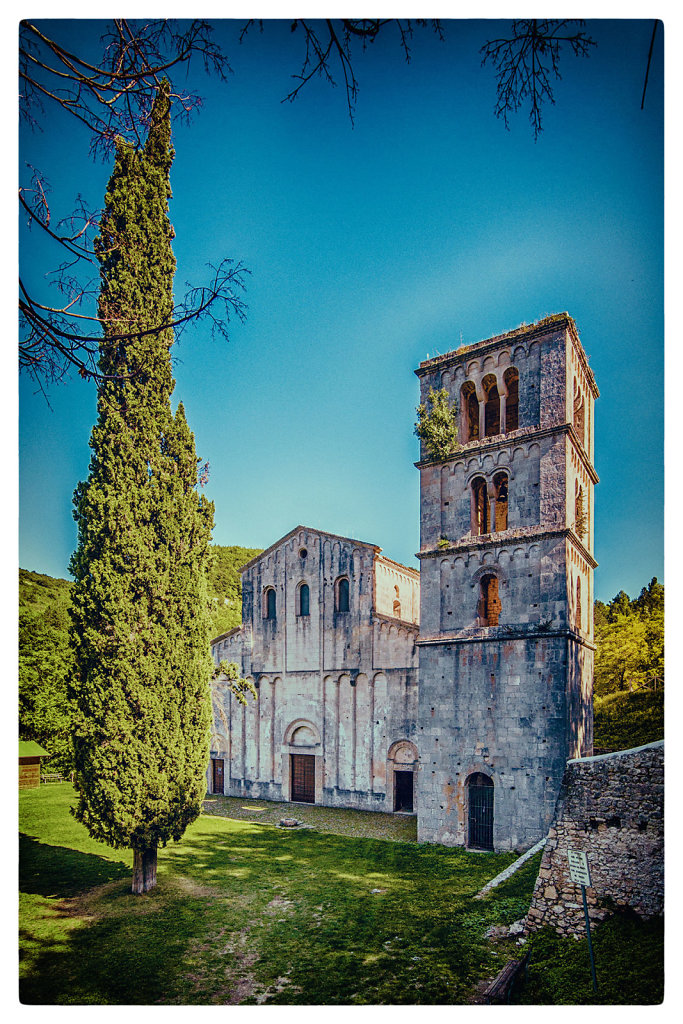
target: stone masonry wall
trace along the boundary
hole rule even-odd
[[[590,920],[600,921],[618,907],[630,907],[643,918],[663,914],[663,834],[664,742],[660,742],[607,755],[568,761],[558,799],[554,823],[550,829],[527,918],[527,930],[535,931],[549,924],[560,934],[585,934],[581,888],[570,880],[567,855],[569,848],[587,852],[592,887],[586,889]]]
[[[243,626],[216,638],[212,645],[214,660],[236,661],[241,675],[254,682],[259,700],[240,704],[221,677],[212,684],[213,718],[211,757],[224,761],[223,792],[234,796],[278,800],[291,799],[291,755],[315,757],[315,803],[394,812],[394,771],[414,771],[419,757],[416,745],[417,693],[417,623],[411,621],[419,606],[419,574],[379,555],[377,546],[299,527],[250,562],[243,570]],[[393,612],[393,600],[399,600],[403,618],[383,613],[375,607],[377,575],[385,582],[384,607]],[[335,594],[338,579],[344,575],[349,582],[348,610],[338,609]],[[266,618],[265,589],[275,590],[275,617]],[[309,587],[308,611],[302,615],[298,594],[303,582]],[[211,768],[207,779],[212,790]]]

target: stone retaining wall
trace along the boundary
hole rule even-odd
[[[646,919],[663,913],[663,836],[664,742],[605,755],[568,761],[558,799],[554,822],[550,830],[527,918],[527,931],[534,931],[549,924],[562,934],[585,934],[581,887],[570,880],[567,856],[568,848],[587,852],[592,885],[586,892],[590,919],[598,922],[620,907],[629,907]]]

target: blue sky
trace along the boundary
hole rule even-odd
[[[355,65],[360,88],[354,128],[346,113],[343,91],[314,81],[294,103],[283,103],[302,45],[286,23],[270,23],[238,45],[238,23],[215,22],[235,72],[225,84],[197,74],[205,105],[190,127],[176,126],[171,216],[176,232],[176,292],[206,276],[205,265],[229,254],[249,266],[247,324],[235,324],[228,346],[199,327],[177,346],[174,401],[183,400],[201,457],[212,467],[207,493],[216,504],[215,542],[267,547],[299,522],[379,544],[388,556],[413,566],[419,544],[418,445],[413,430],[419,386],[412,370],[424,359],[565,309],[575,318],[601,393],[596,410],[596,596],[607,601],[622,587],[634,597],[654,574],[663,579],[663,62],[660,32],[643,112],[640,103],[652,21],[590,21],[587,28],[598,44],[589,59],[564,58],[553,107],[545,108],[544,131],[536,143],[523,111],[512,118],[510,132],[493,115],[495,84],[492,69],[480,67],[479,47],[501,28],[493,21],[447,21],[445,44],[426,32],[415,33],[411,65],[404,64],[395,38],[380,39]],[[20,566],[63,577],[76,540],[70,495],[87,473],[89,432],[95,417],[95,387],[76,378],[49,390],[50,408],[29,379],[20,379]],[[22,133],[20,159],[44,169],[65,212],[79,191],[94,206],[101,204],[111,167],[89,160],[87,136],[55,119],[41,136]],[[23,273],[38,285],[47,265],[36,238],[22,245]],[[75,21],[53,28],[75,49],[99,33],[98,24]]]

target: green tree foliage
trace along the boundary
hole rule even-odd
[[[628,749],[659,740],[664,739],[664,690],[643,689],[635,691],[617,692],[594,698],[594,747],[610,750]]]
[[[221,679],[226,682],[240,703],[244,705],[248,704],[248,696],[258,700],[258,692],[253,682],[248,679],[241,677],[239,667],[235,662],[228,662],[222,659],[212,673],[212,680],[217,680]]]
[[[437,391],[430,387],[426,404],[420,404],[417,408],[418,421],[415,425],[415,433],[424,444],[431,457],[441,459],[446,458],[458,450],[457,407],[450,404],[448,392],[445,388]]]
[[[643,590],[637,600],[631,601],[623,589],[607,604],[595,601],[595,636],[597,648],[595,660],[595,678],[594,689],[596,696],[647,688],[656,689],[664,684],[664,587],[655,577]]]
[[[209,570],[208,589],[210,602],[211,638],[215,637],[241,625],[241,603],[242,593],[240,568],[263,550],[234,546],[213,545],[211,549],[212,553],[212,562]]]
[[[67,693],[68,680],[73,668],[73,657],[68,632],[72,585],[69,581],[19,569],[19,738],[38,741],[51,755],[49,769],[67,774],[74,769],[71,737],[71,714]],[[233,546],[211,545],[211,559],[208,576],[209,614],[209,640],[241,624],[241,576],[238,569],[262,550]]]
[[[70,585],[66,580],[58,580],[36,573],[19,570],[19,738],[26,740],[36,740],[50,755],[49,769],[67,774],[72,770],[71,719],[67,695],[67,682],[73,667],[72,655],[67,634]]]
[[[170,355],[173,331],[151,330],[172,315],[174,261],[168,207],[172,158],[168,88],[162,85],[155,101],[148,138],[142,150],[119,141],[96,247],[101,267],[99,314],[105,326],[99,364],[104,381],[98,394],[98,418],[91,435],[92,455],[88,480],[77,487],[74,497],[79,546],[71,559],[73,640],[76,665],[71,691],[74,702],[74,753],[79,801],[74,813],[93,837],[115,847],[134,850],[133,891],[144,891],[155,884],[157,847],[179,838],[199,813],[204,795],[210,721],[207,576],[213,505],[197,492],[197,457],[182,405],[173,416],[170,401],[173,385]]]
[[[587,532],[587,515],[585,511],[584,504],[583,490],[581,488],[576,500],[576,511],[574,528],[578,537],[582,540]]]

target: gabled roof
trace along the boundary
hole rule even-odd
[[[41,747],[36,741],[25,741],[19,740],[19,757],[50,756],[48,752]]]
[[[299,532],[303,531],[316,534],[321,537],[330,538],[334,540],[338,540],[372,549],[378,554],[383,550],[375,544],[337,535],[315,528],[298,525],[287,534],[280,538],[270,546],[259,554],[243,565],[239,571],[242,573]]]

